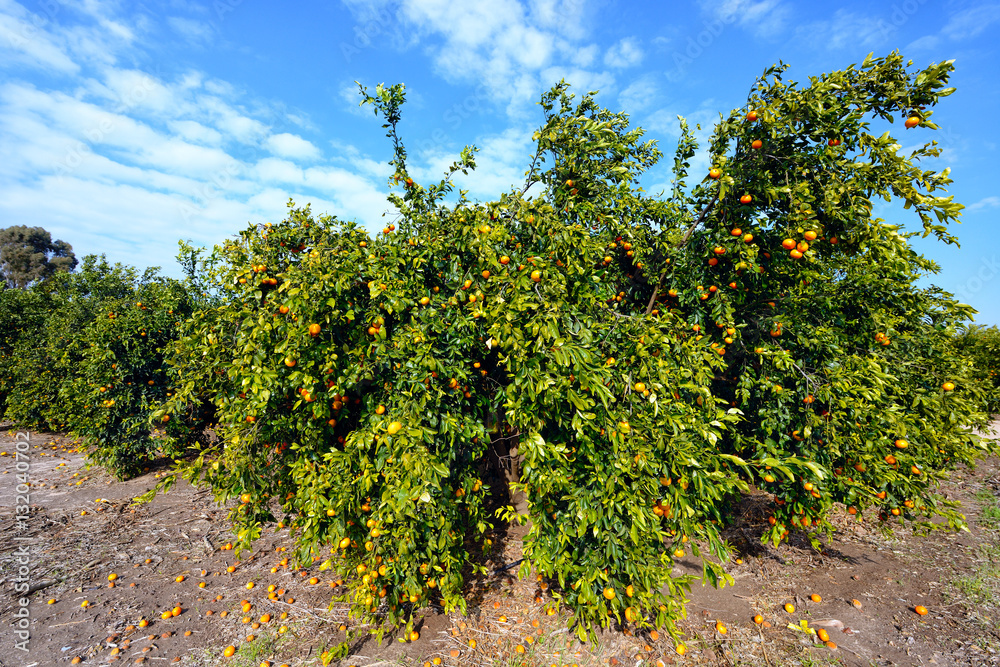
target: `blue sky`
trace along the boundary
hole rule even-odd
[[[406,83],[408,99],[401,128],[412,171],[423,182],[437,179],[466,143],[480,147],[476,175],[457,180],[474,198],[493,199],[524,177],[532,132],[543,120],[537,102],[541,92],[563,77],[579,92],[598,89],[603,106],[628,112],[669,157],[676,143],[678,113],[708,129],[717,114],[741,106],[755,77],[779,59],[791,65],[789,76],[797,81],[898,49],[917,66],[954,58],[956,93],[940,104],[933,118],[942,130],[892,128],[905,152],[934,137],[945,153],[924,168],[952,168],[954,198],[968,207],[958,227],[961,249],[922,240],[917,249],[939,262],[943,270],[931,280],[979,309],[979,323],[1000,324],[1000,190],[997,186],[1000,2],[983,0],[807,3],[784,0],[732,0],[655,3],[573,0],[494,0],[488,3],[428,0],[268,3],[252,0],[116,2],[105,0],[0,2],[0,225],[41,225],[83,254],[105,252],[109,259],[179,274],[174,258],[178,238],[212,246],[250,223],[281,220],[289,197],[320,212],[360,221],[372,232],[383,228],[391,149],[369,107],[359,108],[356,80],[372,88],[379,83]],[[670,181],[667,159],[642,184],[654,193]],[[913,222],[903,211],[886,205],[876,212],[891,222]]]

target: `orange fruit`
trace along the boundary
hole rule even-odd
[[[914,607],[914,611],[919,615],[927,615],[929,610],[925,607],[921,605],[918,605]]]
[[[530,276],[532,281],[537,282],[535,283],[540,282],[541,278],[541,272],[537,270],[531,272]]]
[[[603,595],[606,599],[611,600],[616,597],[616,593],[614,589],[610,587],[606,587],[603,591]]]
[[[224,649],[223,654],[226,657],[230,657],[234,655],[236,651],[235,647],[231,645],[229,646],[228,646]]]
[[[782,241],[782,247],[788,250],[793,250],[796,246],[796,242],[792,239],[787,239],[787,238]]]
[[[794,613],[795,609],[794,605],[791,603],[787,603],[784,605],[784,609],[788,614]]]
[[[954,382],[947,382],[943,383],[942,388],[945,391],[950,391],[954,390],[955,386]]]
[[[744,194],[740,199],[741,204],[747,204],[751,203],[752,199],[752,196],[748,194]]]
[[[748,112],[746,116],[746,120],[752,122],[756,120],[758,116],[756,111],[752,110]]]
[[[723,173],[717,168],[712,168],[709,172],[709,177],[713,179],[719,179]]]
[[[759,140],[754,140],[750,146],[754,149],[760,149],[762,146],[762,141],[758,139]]]
[[[754,623],[759,625],[763,623],[764,620],[762,615],[758,614],[756,615],[755,615],[753,619]]]
[[[821,596],[817,594],[811,594],[810,599],[814,602],[821,602]]]
[[[821,641],[825,642],[829,641],[829,635],[827,630],[821,628],[817,630],[817,636]]]
[[[321,330],[320,324],[314,323],[309,325],[309,331],[310,335],[315,336],[319,334]]]
[[[908,130],[920,124],[922,119],[916,115],[911,115],[905,120],[904,125]]]
[[[409,633],[409,640],[412,642],[417,641],[419,638],[419,632],[415,630],[414,630]]]

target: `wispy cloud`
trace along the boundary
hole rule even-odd
[[[772,37],[785,28],[789,15],[789,8],[779,0],[705,0],[699,0],[699,4],[703,10],[724,23],[734,23],[761,37]]]
[[[599,51],[597,47],[580,43],[587,34],[587,9],[583,0],[530,0],[524,4],[516,0],[496,0],[490,3],[456,3],[445,0],[403,0],[397,4],[388,0],[347,0],[359,18],[383,12],[389,7],[396,7],[396,18],[410,30],[413,44],[419,44],[430,59],[437,74],[447,81],[456,84],[475,84],[485,87],[492,102],[506,105],[505,110],[513,116],[522,116],[531,111],[539,90],[551,84],[549,73],[555,68],[583,73],[589,79],[614,80],[590,69]],[[626,48],[617,53],[616,66],[636,57],[636,49]]]
[[[896,32],[897,28],[882,17],[857,13],[838,8],[831,18],[808,23],[798,28],[796,32],[799,39],[810,44],[821,45],[830,50],[864,47],[869,48],[880,45]]]
[[[942,30],[943,34],[952,40],[961,40],[976,37],[992,25],[1000,21],[1000,3],[993,2],[983,4],[960,11],[952,15]]]
[[[334,213],[375,225],[388,207],[384,193],[385,168],[347,144],[328,164],[316,164],[325,153],[307,136],[313,128],[307,115],[280,102],[250,97],[237,86],[195,70],[169,76],[132,64],[144,61],[140,37],[144,28],[142,18],[118,14],[123,6],[93,1],[71,6],[53,3],[58,13],[38,18],[10,0],[0,0],[0,70],[5,73],[0,93],[0,218],[11,224],[43,222],[54,235],[71,241],[78,252],[107,252],[114,258],[172,267],[177,237],[184,236],[201,243],[215,243],[246,222],[281,219],[289,196],[301,203],[311,202],[315,211]],[[167,27],[195,40],[205,37],[211,28],[198,20],[170,20]],[[58,78],[26,82],[27,65]],[[348,170],[340,156],[349,152],[361,168]],[[141,235],[121,233],[124,221]]]
[[[604,62],[608,67],[620,69],[634,66],[640,63],[643,58],[643,52],[638,43],[634,38],[626,38],[609,48],[605,55]]]
[[[306,160],[315,160],[320,156],[320,152],[318,148],[310,142],[296,135],[288,133],[280,133],[267,137],[266,144],[269,150],[277,156],[291,159]]]
[[[1000,197],[996,196],[988,196],[966,207],[968,211],[975,211],[996,208],[1000,207]]]

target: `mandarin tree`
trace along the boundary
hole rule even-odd
[[[19,324],[17,337],[2,359],[6,415],[23,427],[67,431],[81,438],[91,460],[121,478],[134,475],[160,451],[160,441],[150,429],[150,411],[168,398],[163,365],[163,347],[175,337],[181,320],[194,310],[194,302],[181,282],[159,276],[154,268],[140,274],[132,267],[109,264],[104,257],[88,255],[76,273],[60,273],[41,284],[22,291],[0,291],[0,313],[12,313],[11,319]],[[32,323],[29,333],[22,332],[25,321]]]
[[[903,505],[902,519],[943,515],[955,526],[962,518],[933,492],[950,467],[975,461],[988,447],[968,430],[984,421],[967,360],[954,354],[951,336],[972,311],[939,290],[915,286],[936,265],[912,251],[906,232],[872,215],[877,199],[899,200],[918,214],[924,233],[954,244],[946,226],[962,208],[942,195],[948,172],[920,171],[915,162],[938,153],[932,142],[904,157],[890,134],[870,134],[871,121],[900,119],[932,131],[931,108],[946,94],[951,62],[913,72],[897,53],[816,78],[805,88],[784,79],[784,66],[771,68],[757,81],[744,107],[719,120],[708,147],[712,169],[689,188],[687,171],[698,146],[683,120],[671,193],[649,197],[638,180],[662,155],[625,116],[599,107],[590,93],[577,101],[563,82],[541,97],[544,119],[524,184],[492,202],[474,202],[452,188],[452,176],[475,169],[474,148],[465,149],[440,182],[422,186],[413,179],[397,128],[405,92],[400,85],[360,91],[382,120],[394,150],[390,200],[396,214],[379,235],[291,204],[285,221],[249,228],[203,257],[204,276],[219,306],[196,312],[170,351],[169,372],[177,393],[153,414],[156,419],[209,408],[217,414],[216,440],[197,442],[178,472],[192,482],[211,485],[218,499],[242,498],[231,514],[244,549],[277,514],[294,529],[303,561],[319,554],[348,581],[355,614],[400,623],[431,602],[463,610],[466,578],[484,572],[484,554],[507,523],[530,521],[520,574],[534,570],[550,580],[553,597],[573,610],[580,636],[610,622],[665,628],[674,635],[690,577],[671,574],[677,558],[704,553],[704,573],[714,584],[724,580],[727,548],[720,536],[728,504],[753,483],[775,494],[774,517],[762,539],[777,542],[802,529],[817,543],[833,503],[883,512]]]

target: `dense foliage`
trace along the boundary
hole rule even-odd
[[[333,548],[324,565],[344,573],[358,613],[399,622],[433,600],[462,609],[462,587],[507,522],[530,520],[521,574],[534,570],[551,582],[553,599],[574,609],[580,633],[611,620],[673,629],[688,578],[671,576],[674,560],[707,545],[706,574],[717,582],[728,554],[719,534],[729,502],[752,483],[774,494],[768,539],[777,542],[798,528],[816,541],[835,502],[854,512],[915,519],[941,515],[957,526],[962,518],[933,491],[951,466],[974,461],[988,447],[968,427],[983,424],[981,388],[968,361],[953,354],[952,336],[971,311],[943,292],[914,284],[936,266],[911,250],[906,233],[872,215],[876,199],[898,199],[917,213],[925,234],[953,243],[946,226],[962,208],[942,194],[948,174],[917,169],[915,161],[938,154],[931,143],[904,157],[892,136],[868,133],[872,117],[934,130],[930,108],[945,94],[950,62],[911,73],[895,54],[797,85],[783,79],[783,66],[766,71],[743,108],[720,120],[709,144],[712,171],[689,188],[686,171],[698,147],[685,125],[675,161],[675,188],[665,197],[650,197],[636,186],[640,175],[661,157],[655,145],[586,95],[576,103],[563,84],[542,97],[545,120],[525,185],[491,202],[447,201],[453,173],[474,169],[474,149],[466,149],[441,182],[423,187],[411,178],[397,128],[404,89],[381,86],[363,99],[383,118],[393,148],[396,219],[374,238],[355,225],[293,207],[286,221],[248,229],[204,259],[205,271],[221,305],[196,314],[169,359],[176,395],[162,410],[167,416],[209,403],[217,410],[219,439],[200,448],[182,474],[240,502],[233,514],[244,547],[275,517],[290,522],[306,559]],[[513,465],[517,481],[507,489],[502,466]]]
[[[93,460],[121,478],[135,475],[160,449],[159,439],[149,428],[150,411],[167,399],[162,349],[176,334],[177,324],[192,311],[193,302],[184,286],[177,281],[157,276],[154,268],[140,276],[134,268],[108,264],[104,258],[89,255],[78,272],[57,274],[36,289],[0,291],[0,318],[12,324],[0,364],[0,392],[6,417],[25,427],[50,430],[65,430],[81,437]]]
[[[955,344],[958,352],[972,361],[974,368],[974,375],[981,383],[985,398],[985,410],[992,415],[1000,414],[1000,328],[995,326],[989,327],[973,325],[961,328],[956,335]]]

